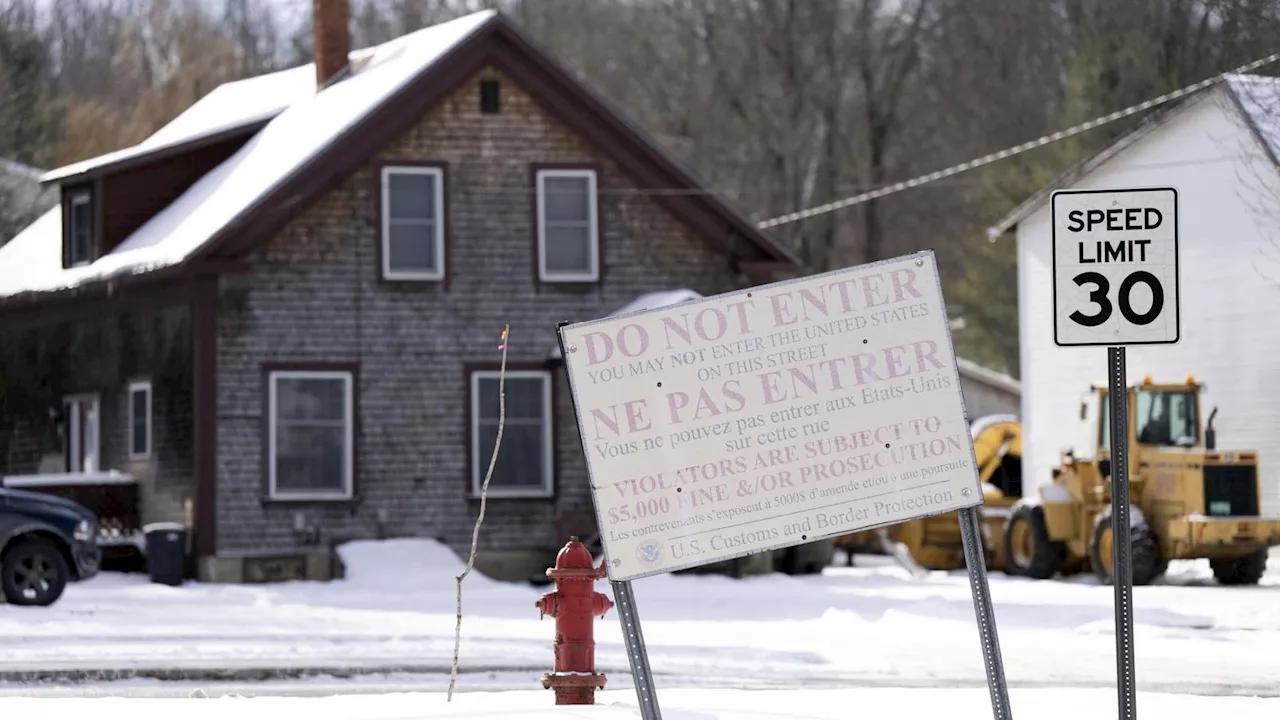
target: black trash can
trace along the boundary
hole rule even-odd
[[[187,529],[183,525],[176,523],[154,523],[144,527],[147,565],[151,582],[173,586],[183,585],[187,537]]]

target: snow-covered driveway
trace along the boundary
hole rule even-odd
[[[204,668],[217,670],[292,668],[347,670],[377,668],[420,674],[447,673],[452,650],[456,556],[432,541],[402,540],[351,544],[343,549],[349,576],[345,581],[257,586],[188,585],[176,588],[149,584],[143,576],[106,575],[70,588],[56,607],[39,609],[0,606],[0,672],[10,678],[22,671]],[[634,583],[654,671],[675,686],[675,674],[709,686],[826,685],[975,686],[984,679],[965,573],[936,573],[917,581],[882,557],[859,556],[857,568],[829,568],[823,576],[734,579],[712,576],[656,577]],[[1206,563],[1175,563],[1164,585],[1135,588],[1137,670],[1140,687],[1179,692],[1280,694],[1280,557],[1274,554],[1269,575],[1258,588],[1223,588],[1212,583]],[[991,580],[1007,674],[1013,687],[1113,684],[1112,589],[1087,580],[1028,581],[993,574]],[[473,574],[464,587],[463,685],[526,686],[551,663],[552,619],[540,620],[534,602],[543,589],[494,582]],[[619,626],[613,612],[597,625],[597,660],[613,688],[629,685]]]

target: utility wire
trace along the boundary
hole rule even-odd
[[[996,162],[1073,136],[1194,93],[1220,82],[1229,75],[1244,74],[1280,59],[1280,53],[1274,53],[1263,58],[1193,84],[1075,126],[937,171],[832,202],[776,217],[757,223],[761,230],[803,220],[860,204]]]
[[[601,197],[702,196],[713,196],[728,197],[737,195],[739,191],[707,188],[655,188],[633,187],[598,187],[596,194]],[[1195,167],[1249,159],[1267,160],[1271,156],[1263,151],[1207,156],[1193,159],[1134,164],[1126,166],[1126,171],[1183,167]],[[464,195],[537,197],[537,188],[533,185],[472,185],[450,184],[451,191]],[[973,184],[985,182],[977,178],[952,178],[947,182],[957,184]],[[571,197],[580,197],[581,193],[577,191],[552,191],[544,191],[545,196],[565,195]]]

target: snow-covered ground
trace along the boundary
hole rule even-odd
[[[189,700],[128,699],[61,699],[0,698],[0,716],[50,720],[82,720],[87,717],[128,718],[132,720],[272,720],[295,717],[317,720],[439,720],[484,719],[521,720],[634,720],[639,717],[633,693],[609,690],[599,695],[595,707],[554,707],[548,694],[525,691],[462,695],[447,704],[443,695],[406,694],[317,698],[228,698]],[[850,718],[945,718],[949,720],[991,720],[989,698],[984,690],[863,689],[851,690],[757,691],[707,690],[665,690],[660,701],[664,720],[843,720]],[[1199,720],[1214,716],[1242,720],[1273,720],[1280,711],[1280,700],[1140,694],[1136,705],[1141,716],[1166,720]],[[1015,690],[1010,697],[1014,718],[1040,720],[1074,720],[1116,717],[1116,696],[1108,690]]]
[[[55,607],[38,609],[0,605],[0,675],[61,669],[119,671],[194,668],[225,671],[288,668],[341,675],[352,670],[376,668],[397,674],[358,681],[365,689],[382,682],[384,690],[441,689],[447,680],[454,629],[454,578],[462,564],[452,552],[429,540],[354,543],[343,548],[349,579],[334,582],[247,586],[189,584],[179,588],[150,584],[144,576],[108,574],[72,587]],[[635,588],[653,668],[662,687],[850,687],[983,687],[984,677],[971,601],[964,571],[913,579],[885,557],[858,556],[858,568],[830,568],[820,577],[769,576],[738,580],[715,576],[665,576],[636,581]],[[1275,555],[1262,588],[1216,587],[1204,562],[1174,563],[1165,584],[1135,588],[1137,673],[1140,688],[1159,691],[1280,695],[1280,555]],[[1068,581],[1020,581],[993,572],[991,584],[1008,679],[1013,687],[1113,686],[1114,678],[1112,590],[1084,578]],[[465,583],[461,689],[537,688],[536,677],[551,666],[552,619],[540,619],[533,603],[544,589],[495,582],[473,572]],[[612,689],[631,686],[615,610],[597,626],[597,660]],[[135,690],[168,688],[155,681],[133,680]],[[9,684],[0,693],[25,695],[33,688]],[[328,679],[331,688],[356,682]]]

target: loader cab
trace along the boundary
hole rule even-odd
[[[1191,375],[1182,384],[1156,384],[1148,377],[1128,387],[1128,426],[1131,466],[1136,466],[1144,449],[1203,447],[1203,440],[1200,425],[1200,395],[1203,388]],[[1104,476],[1109,476],[1109,460],[1111,452],[1111,418],[1108,388],[1094,386],[1098,396],[1100,422],[1096,437],[1098,450],[1097,455]]]

